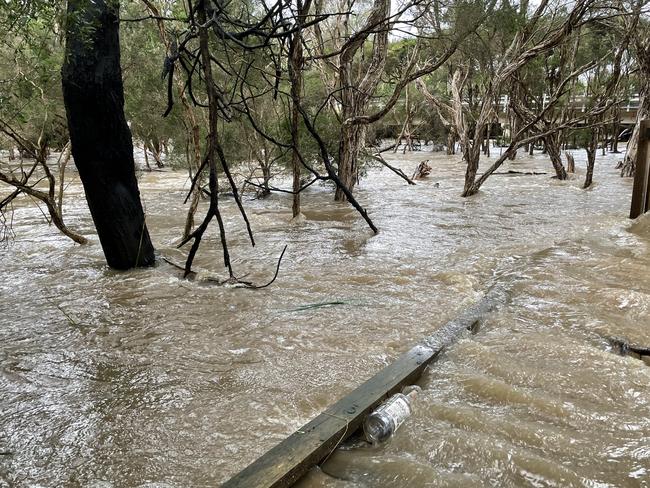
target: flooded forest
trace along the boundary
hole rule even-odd
[[[209,488],[650,487],[650,216],[643,215],[650,198],[650,2],[641,0],[0,0],[0,487]]]

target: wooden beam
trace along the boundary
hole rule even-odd
[[[505,300],[505,291],[499,287],[493,287],[482,299],[456,318],[439,329],[382,370],[269,451],[223,485],[222,488],[266,488],[289,487],[305,474],[310,468],[323,460],[342,442],[360,428],[366,416],[385,399],[418,379],[427,366],[438,358],[441,352],[467,330],[475,328],[484,316]]]
[[[650,119],[641,120],[638,145],[631,206],[630,213],[630,218],[634,219],[648,211],[650,207],[650,193],[649,189],[650,185]]]

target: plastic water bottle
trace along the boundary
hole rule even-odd
[[[373,444],[383,443],[392,437],[396,431],[402,424],[412,413],[412,402],[421,390],[419,386],[414,385],[405,388],[402,393],[398,393],[394,395],[381,405],[367,417],[364,423],[364,434],[367,441]]]

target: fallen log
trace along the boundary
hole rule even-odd
[[[485,316],[499,305],[505,303],[506,290],[496,285],[479,301],[460,315],[440,328],[357,388],[270,450],[224,484],[221,488],[266,488],[289,487],[302,477],[308,470],[326,458],[344,441],[360,428],[366,416],[380,403],[404,387],[417,381],[426,367],[437,359],[444,350],[468,330],[474,330]]]

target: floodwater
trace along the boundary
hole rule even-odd
[[[390,157],[408,173],[423,159],[432,159],[432,175],[412,187],[387,170],[371,169],[356,193],[381,231],[374,237],[351,207],[333,202],[329,187],[313,185],[303,196],[305,221],[290,224],[290,199],[285,193],[246,202],[258,245],[251,249],[231,200],[224,204],[235,273],[261,284],[269,279],[284,245],[289,245],[276,283],[256,291],[210,285],[202,277],[225,274],[215,227],[204,241],[195,263],[200,272],[195,281],[182,280],[174,267],[162,262],[155,268],[119,273],[106,268],[79,185],[72,173],[65,209],[67,224],[91,238],[91,245],[81,247],[59,235],[27,200],[19,202],[13,217],[15,238],[0,250],[0,487],[216,487],[483,295],[495,283],[509,289],[508,302],[486,317],[479,331],[458,341],[423,375],[415,412],[386,447],[338,450],[300,482],[299,487],[639,487],[650,486],[650,367],[638,359],[613,354],[608,339],[619,336],[639,345],[650,345],[650,219],[627,220],[632,180],[618,178],[615,154],[598,158],[593,189],[581,190],[585,155],[577,152],[578,176],[562,183],[547,175],[492,176],[476,197],[461,199],[462,167],[458,158],[423,152]],[[189,185],[184,174],[155,172],[139,176],[149,228],[160,256],[182,263],[183,251],[174,249],[184,224],[183,196]],[[552,171],[547,157],[538,154],[509,163],[504,169]]]

